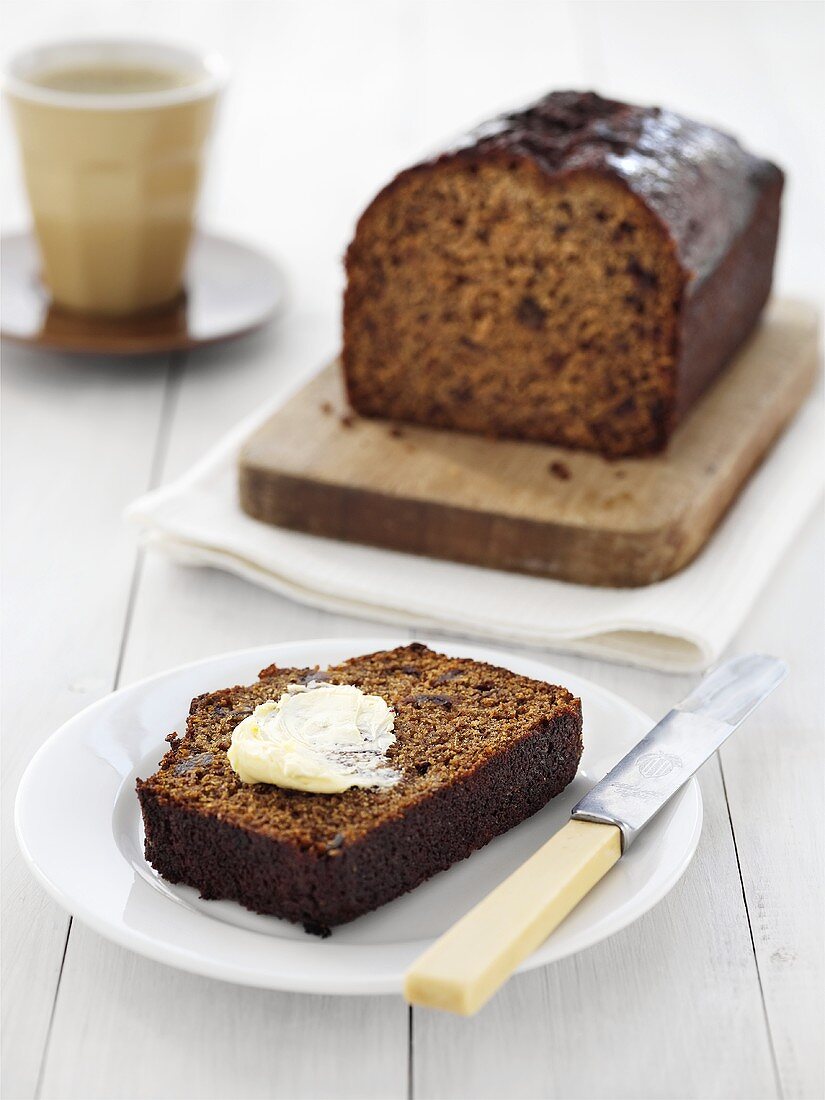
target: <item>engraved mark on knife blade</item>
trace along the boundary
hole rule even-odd
[[[662,752],[652,752],[642,755],[636,762],[637,768],[643,777],[652,779],[665,777],[675,769],[684,767],[680,757]]]

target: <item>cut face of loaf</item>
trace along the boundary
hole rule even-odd
[[[671,115],[564,92],[499,122],[460,148],[403,173],[379,195],[363,216],[347,257],[344,364],[349,399],[358,413],[493,435],[539,440],[621,456],[657,451],[665,445],[681,412],[703,389],[754,325],[769,290],[782,173],[745,153],[730,137]]]
[[[347,360],[350,397],[358,412],[471,431],[552,441],[614,454],[662,446],[674,406],[677,315],[683,280],[671,246],[650,212],[616,182],[588,175],[547,183],[528,161],[483,165],[473,172],[459,163],[409,177],[374,210],[360,232],[351,256]]]

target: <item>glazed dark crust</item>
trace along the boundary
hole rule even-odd
[[[590,172],[619,180],[656,214],[684,268],[688,294],[715,272],[737,239],[754,221],[760,196],[782,184],[782,171],[775,165],[749,153],[728,134],[659,107],[641,107],[598,96],[594,92],[556,91],[523,110],[515,111],[482,126],[428,164],[442,164],[457,156],[471,162],[481,156],[525,156],[548,177]]]
[[[559,92],[479,127],[444,152],[399,174],[364,211],[347,255],[343,364],[348,397],[357,413],[596,450],[610,457],[653,453],[665,447],[678,423],[754,328],[770,291],[784,176],[776,165],[747,153],[733,137],[669,111],[623,104],[591,93]],[[539,241],[542,271],[553,269],[542,240],[567,229],[558,211],[571,203],[577,195],[575,260],[559,254],[555,262],[570,283],[559,295],[555,276],[513,277],[528,268]],[[619,243],[614,266],[595,247],[601,229],[596,224],[589,239],[585,210],[592,215],[600,204],[622,225],[630,207],[638,248]],[[460,204],[444,199],[448,215],[433,232],[422,229],[434,215],[437,196],[454,194],[456,173],[464,174],[467,220],[476,225],[483,210],[482,244],[467,239]],[[605,289],[594,339],[575,319],[588,304],[578,291],[599,285]],[[414,255],[456,258],[456,267],[430,260],[403,285],[405,266]],[[545,226],[529,239],[513,212],[532,190],[526,222]],[[431,287],[431,299],[402,309],[417,281]],[[507,190],[492,173],[512,182],[501,219],[492,209]],[[404,237],[392,235],[389,227],[401,220],[411,227]],[[638,304],[638,332],[622,303],[622,292],[632,311]],[[639,275],[637,285],[615,287],[630,271]],[[478,290],[467,309],[460,304],[472,286]],[[643,265],[633,256],[648,252]]]
[[[743,230],[731,240],[727,251],[711,271],[689,283],[682,308],[679,333],[674,424],[678,423],[718,375],[755,328],[771,290],[774,260],[778,238],[783,177],[776,168],[776,174],[770,173],[750,212],[750,216]]]
[[[463,858],[539,810],[574,778],[582,751],[580,702],[563,690],[482,664],[449,659],[415,645],[350,662],[326,673],[336,682],[362,682],[374,690],[386,667],[386,695],[397,711],[398,750],[391,760],[404,776],[392,793],[355,790],[332,796],[304,794],[256,784],[237,793],[244,785],[225,772],[226,722],[209,733],[201,722],[167,752],[156,775],[136,785],[145,825],[147,859],[164,878],[196,887],[205,898],[229,898],[257,912],[276,915],[322,933],[390,901]],[[230,724],[264,698],[278,695],[283,684],[308,675],[307,670],[264,670],[260,684],[201,697],[193,702],[194,716],[217,706],[226,709]],[[451,747],[450,716],[468,715],[472,704],[478,708],[479,721],[466,729],[467,747]],[[508,722],[505,699],[508,690],[524,716],[524,729]],[[433,750],[431,766],[412,763],[426,744]]]
[[[761,196],[782,190],[783,174],[775,164],[747,152],[732,135],[658,107],[643,107],[607,99],[595,93],[552,92],[530,106],[487,121],[440,154],[399,174],[382,193],[392,190],[406,175],[460,160],[470,165],[485,159],[527,159],[548,179],[588,172],[618,180],[654,212],[684,268],[688,293],[692,293],[716,270],[739,237],[753,225]]]

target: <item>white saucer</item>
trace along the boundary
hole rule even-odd
[[[437,642],[429,643],[442,652],[489,661],[533,677],[563,684],[583,700],[585,750],[579,775],[570,787],[533,818],[411,893],[321,939],[278,919],[253,914],[230,902],[202,901],[193,889],[165,884],[144,861],[135,779],[151,774],[167,746],[164,739],[173,730],[183,733],[190,700],[199,693],[254,680],[263,666],[325,666],[356,655],[405,643],[399,640],[354,638],[285,643],[226,654],[167,672],[114,693],[80,713],[54,734],[35,755],[22,779],[16,802],[16,828],[21,850],[37,878],[59,903],[100,934],[147,957],[199,974],[259,987],[330,994],[399,993],[405,969],[422,950],[522,862],[567,820],[571,807],[654,723],[629,703],[586,680],[531,659],[479,647]],[[695,778],[643,833],[626,856],[521,968],[530,969],[575,953],[624,928],[656,904],[675,884],[693,856],[701,831],[702,801]]]

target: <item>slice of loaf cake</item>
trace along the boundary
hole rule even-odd
[[[196,887],[205,898],[230,898],[257,912],[280,916],[321,934],[393,899],[455,863],[536,812],[574,778],[582,751],[580,702],[566,690],[486,664],[443,656],[418,643],[357,658],[326,670],[266,668],[254,685],[228,688],[193,700],[184,737],[174,737],[157,773],[136,785],[144,819],[146,859],[168,880]],[[384,699],[395,711],[395,742],[388,752],[388,764],[401,777],[395,785],[378,789],[352,788],[337,794],[317,794],[260,783],[242,783],[227,759],[233,731],[263,701],[277,700],[289,686],[314,681],[353,686]]]
[[[631,106],[587,93],[553,93],[527,109],[491,121],[440,156],[403,172],[379,194],[362,216],[347,255],[343,364],[350,403],[359,414],[595,450],[612,457],[661,450],[681,417],[751,331],[770,290],[783,178],[777,166],[748,154],[732,137],[664,110]]]

